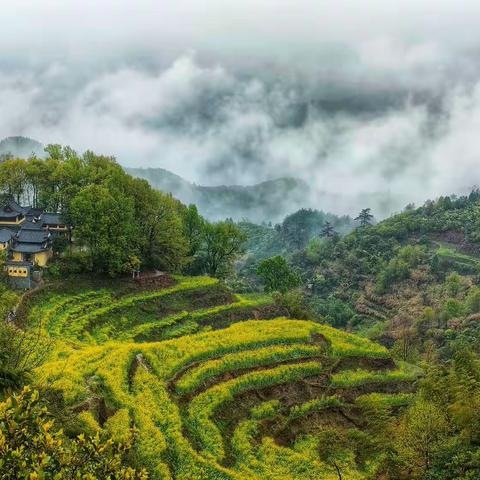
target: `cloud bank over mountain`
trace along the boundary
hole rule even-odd
[[[115,155],[122,164],[133,167],[164,167],[198,184],[250,184],[281,176],[296,176],[313,186],[305,204],[337,213],[353,213],[361,206],[370,206],[381,216],[403,207],[406,203],[457,191],[462,193],[480,181],[479,163],[480,153],[480,68],[476,32],[480,14],[480,5],[466,1],[461,10],[455,2],[404,2],[395,8],[385,2],[343,1],[330,6],[308,1],[223,2],[210,0],[201,8],[199,2],[180,0],[173,6],[154,1],[82,3],[48,0],[5,7],[5,19],[17,17],[14,42],[8,20],[0,39],[0,136],[25,135],[44,142],[66,143],[77,149]]]

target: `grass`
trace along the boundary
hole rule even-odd
[[[208,361],[203,363],[199,366],[188,371],[176,384],[176,392],[179,394],[187,394],[196,390],[210,378],[229,372],[234,372],[243,369],[254,367],[271,365],[277,363],[286,361],[320,356],[324,351],[321,347],[310,345],[295,344],[293,345],[279,345],[261,348],[261,349],[225,355],[218,359]]]
[[[335,388],[350,388],[375,383],[387,384],[405,382],[412,382],[422,373],[418,368],[403,362],[398,362],[400,367],[394,370],[382,371],[372,371],[360,369],[354,370],[346,370],[332,375],[331,380],[331,386]]]
[[[480,266],[480,262],[478,258],[459,252],[459,251],[441,244],[436,251],[436,253],[439,257],[450,262],[462,271],[466,273],[478,273]]]

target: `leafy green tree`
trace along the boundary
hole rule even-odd
[[[83,480],[103,479],[120,480],[145,480],[149,477],[146,471],[134,469],[127,464],[128,456],[133,444],[133,434],[130,440],[124,443],[117,443],[109,439],[101,438],[99,434],[92,436],[79,435],[76,439],[70,440],[64,436],[61,430],[56,429],[47,409],[40,403],[38,391],[33,391],[26,386],[21,393],[10,397],[0,405],[0,468],[2,480],[38,480],[42,479]]]
[[[410,465],[412,478],[421,478],[430,467],[436,454],[447,442],[449,430],[448,420],[446,414],[445,409],[437,406],[434,402],[419,398],[408,410],[402,422],[397,431],[398,439],[398,449],[406,464]]]
[[[99,185],[91,185],[83,188],[71,203],[71,214],[75,227],[75,239],[86,246],[92,259],[92,263],[96,271],[107,273],[112,276],[127,271],[129,257],[136,252],[137,232],[135,228],[134,207],[132,199],[115,189],[109,189],[105,186]]]
[[[0,163],[0,189],[18,202],[20,202],[26,186],[26,172],[27,162],[22,159],[11,159]]]
[[[458,441],[453,441],[437,452],[428,471],[425,473],[425,480],[476,480],[480,478],[480,448],[466,445]]]
[[[284,293],[300,285],[301,281],[299,275],[291,269],[284,257],[280,256],[276,256],[262,261],[258,267],[256,273],[262,280],[266,292],[278,291]]]
[[[378,274],[376,284],[376,291],[379,293],[383,293],[389,290],[394,283],[408,278],[410,274],[410,268],[408,264],[404,261],[398,258],[393,258],[395,259],[390,260],[384,269]]]
[[[474,287],[469,293],[467,299],[467,303],[470,313],[479,313],[480,311],[480,288],[476,287]]]
[[[353,220],[355,220],[360,222],[360,226],[366,226],[371,225],[371,222],[373,218],[373,216],[371,213],[371,208],[364,208],[366,209],[362,209],[358,216]]]
[[[204,237],[202,246],[199,253],[199,257],[203,271],[211,276],[223,278],[231,271],[234,261],[245,251],[246,236],[235,224],[229,221],[223,221],[215,223],[206,223],[204,230]]]
[[[368,437],[358,430],[341,428],[327,427],[320,430],[317,436],[319,440],[318,451],[320,459],[332,468],[336,473],[338,480],[346,479],[345,473],[352,465],[355,469],[356,464],[363,464],[371,453],[370,442]]]
[[[354,316],[355,312],[350,305],[333,295],[330,295],[325,299],[315,302],[311,307],[319,314],[331,325],[335,327],[346,327],[348,323]]]
[[[346,221],[346,219],[340,219],[317,210],[307,209],[301,209],[296,212],[286,217],[282,223],[278,228],[279,232],[289,247],[295,249],[301,249],[305,247],[309,240],[320,233],[327,219],[331,219],[339,223]]]
[[[182,219],[177,207],[177,201],[171,195],[156,191],[152,191],[152,202],[139,232],[140,239],[144,234],[145,242],[142,251],[145,260],[145,264],[149,267],[161,270],[170,271],[177,271],[186,263],[188,254],[188,246],[186,237],[183,228]]]
[[[295,288],[297,289],[290,290],[284,293],[276,292],[272,295],[276,306],[287,311],[290,318],[299,319],[311,319],[313,315],[306,301],[304,291],[300,288]]]
[[[192,258],[196,256],[202,245],[202,242],[204,237],[205,221],[202,216],[198,212],[196,205],[190,204],[182,210],[182,216],[184,229],[188,245],[188,255]]]

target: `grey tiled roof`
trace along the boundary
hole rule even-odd
[[[39,244],[23,243],[19,242],[13,246],[11,250],[15,252],[26,253],[36,253],[41,252],[47,250],[46,244]]]
[[[24,230],[23,228],[16,234],[16,241],[23,243],[43,243],[49,238],[49,233],[43,230]]]
[[[22,230],[38,230],[42,231],[44,227],[43,222],[43,221],[39,220],[41,221],[34,222],[30,220],[27,220],[20,224]]]
[[[3,228],[5,229],[0,229],[0,241],[1,243],[5,243],[11,240],[11,239],[14,234],[11,230],[7,229]]]
[[[61,218],[61,214],[51,213],[44,213],[41,218],[44,224],[52,225],[56,225],[65,224],[65,221]]]

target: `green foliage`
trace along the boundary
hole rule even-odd
[[[3,321],[7,316],[13,309],[18,300],[18,295],[7,286],[5,282],[0,279],[0,321]],[[0,275],[4,273],[1,270]]]
[[[47,155],[44,161],[34,157],[27,159],[10,159],[0,164],[0,191],[22,202],[51,211],[60,212],[67,222],[72,223],[75,244],[82,247],[80,259],[77,252],[66,251],[65,240],[54,240],[54,253],[62,254],[63,270],[72,273],[80,271],[95,271],[113,276],[129,271],[131,257],[138,257],[145,268],[173,271],[180,269],[187,262],[188,246],[181,211],[182,205],[169,195],[153,190],[146,181],[132,178],[110,157],[99,156],[87,151],[81,156],[68,147],[49,145],[45,150]]]
[[[205,225],[205,221],[201,215],[199,214],[196,206],[192,204],[182,210],[183,224],[187,241],[189,254],[190,258],[195,258],[202,245]]]
[[[437,451],[425,476],[425,480],[475,480],[480,478],[480,449],[477,447],[467,446],[459,442],[452,442]]]
[[[128,454],[132,447],[132,439],[123,444],[114,442],[110,439],[102,439],[99,434],[92,436],[79,435],[76,439],[71,440],[65,437],[61,430],[57,430],[47,410],[39,401],[39,392],[26,387],[21,393],[10,397],[0,405],[0,471],[4,480],[35,480],[39,479],[92,480],[99,478],[115,480],[143,480],[148,478],[146,471],[133,469],[126,464]]]
[[[264,286],[265,292],[272,292],[276,291],[284,293],[294,288],[299,286],[301,281],[299,275],[292,270],[284,258],[280,256],[276,256],[262,261],[258,267],[256,273],[262,279]]]
[[[364,208],[366,209],[362,209],[358,216],[354,219],[360,222],[360,226],[364,227],[370,225],[373,218],[373,216],[371,213],[371,209],[369,208]]]
[[[310,302],[310,304],[313,310],[320,315],[331,325],[338,328],[346,327],[347,325],[355,314],[355,312],[348,303],[330,294],[326,299],[315,299]]]
[[[22,330],[12,325],[2,322],[0,325],[0,394],[8,392],[19,388],[29,380],[33,372],[47,357],[51,346],[51,342],[43,337],[39,331]]]
[[[390,289],[394,283],[407,279],[410,275],[411,270],[425,260],[426,256],[425,247],[408,245],[399,249],[396,254],[379,273],[377,277],[376,290],[381,293]]]
[[[94,268],[113,276],[119,273],[127,271],[128,259],[131,251],[135,251],[137,233],[134,227],[134,205],[132,199],[117,190],[98,185],[89,185],[80,191],[71,204],[71,217],[75,226],[75,234],[78,241],[88,246]]]
[[[298,249],[305,248],[309,241],[316,236],[334,237],[334,229],[337,228],[344,233],[352,229],[352,220],[348,217],[338,217],[321,211],[309,209],[300,209],[300,210],[286,217],[282,223],[277,228],[289,248]]]
[[[281,308],[286,310],[291,318],[302,319],[308,319],[312,317],[311,311],[306,301],[303,289],[297,288],[284,293],[274,292],[272,296],[276,305]]]
[[[470,313],[479,313],[480,311],[480,288],[476,287],[474,287],[469,291],[467,299],[467,307]]]
[[[401,433],[398,449],[408,462],[415,478],[420,475],[431,467],[433,457],[444,444],[449,427],[445,410],[436,405],[430,401],[422,399],[418,399],[407,411],[399,430]]]
[[[203,242],[198,255],[203,272],[212,276],[222,278],[231,272],[234,262],[240,254],[244,252],[246,237],[242,231],[231,221],[225,221],[214,223],[205,223],[204,230]]]

